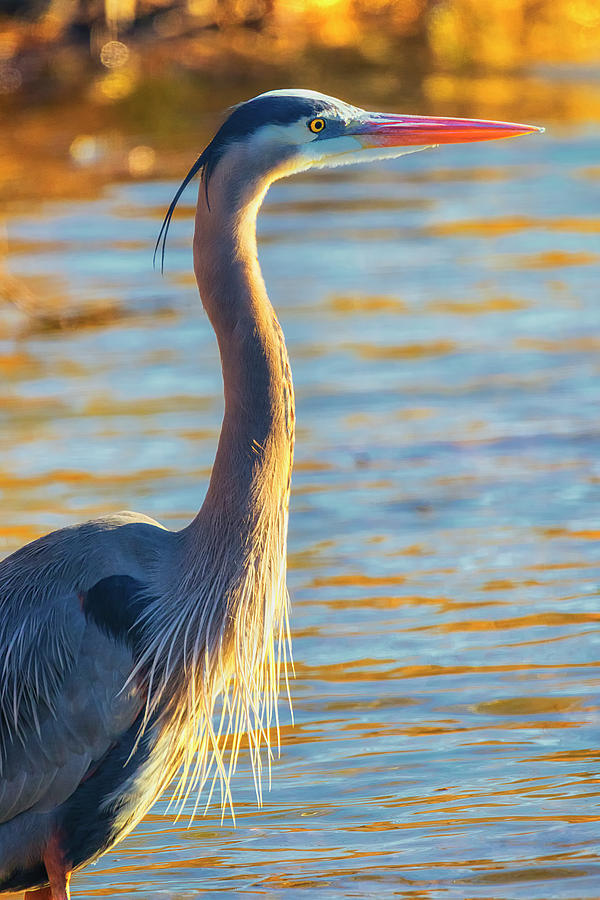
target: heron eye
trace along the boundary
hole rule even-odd
[[[309,122],[309,126],[308,126],[313,133],[318,133],[324,130],[326,126],[324,119],[320,118],[315,118]]]

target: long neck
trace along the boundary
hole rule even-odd
[[[201,298],[217,337],[223,370],[225,410],[220,438],[209,487],[200,517],[223,518],[246,528],[264,517],[265,508],[287,515],[294,432],[294,404],[290,368],[282,332],[267,295],[257,257],[255,222],[262,194],[244,206],[211,199],[210,210],[201,185],[198,201],[194,242],[194,266]]]
[[[225,394],[225,411],[218,448],[205,501],[194,522],[180,532],[178,566],[169,568],[165,581],[160,567],[157,571],[158,589],[144,619],[145,646],[137,665],[148,695],[144,724],[154,716],[167,761],[156,778],[158,794],[179,771],[174,802],[184,802],[198,778],[201,785],[216,770],[222,778],[222,803],[230,801],[229,778],[235,766],[241,732],[247,731],[250,736],[250,755],[258,786],[260,779],[260,747],[263,736],[267,746],[278,693],[281,667],[285,670],[289,637],[285,575],[287,520],[294,427],[293,389],[282,331],[267,297],[256,255],[255,220],[261,196],[257,195],[253,203],[236,206],[217,191],[213,175],[210,211],[201,185],[194,242],[195,271],[202,300],[216,333],[221,356]],[[224,766],[221,728],[235,735],[230,761]],[[210,725],[218,693],[226,694],[217,731]]]

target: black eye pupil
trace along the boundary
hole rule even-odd
[[[310,129],[315,133],[322,131],[325,127],[325,122],[322,118],[318,118],[311,121],[309,125]]]

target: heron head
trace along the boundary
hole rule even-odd
[[[441,144],[488,140],[544,131],[536,126],[472,119],[444,118],[369,112],[340,100],[314,91],[287,89],[267,92],[234,107],[182,183],[166,215],[157,245],[164,239],[175,206],[182,192],[192,178],[199,172],[204,184],[205,201],[210,209],[211,196],[231,209],[249,204],[255,199],[259,202],[270,184],[278,178],[315,167],[331,167],[397,157]]]

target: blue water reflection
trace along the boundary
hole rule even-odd
[[[393,163],[284,181],[271,189],[260,222],[260,250],[266,281],[287,335],[297,388],[298,442],[290,530],[290,575],[297,677],[292,686],[296,726],[283,711],[283,748],[263,810],[257,810],[246,766],[235,780],[239,827],[221,826],[218,808],[188,829],[160,804],[128,840],[76,879],[74,896],[173,897],[269,897],[592,898],[598,893],[598,679],[600,667],[598,393],[600,234],[597,129],[419,154]],[[172,226],[164,279],[151,270],[152,246],[174,183],[112,184],[98,200],[50,204],[10,220],[8,266],[41,300],[58,294],[71,311],[102,303],[114,309],[113,321],[43,332],[5,326],[0,344],[6,398],[0,413],[2,553],[40,532],[115,508],[136,508],[180,528],[201,502],[221,421],[221,383],[215,343],[190,276],[193,191]]]

